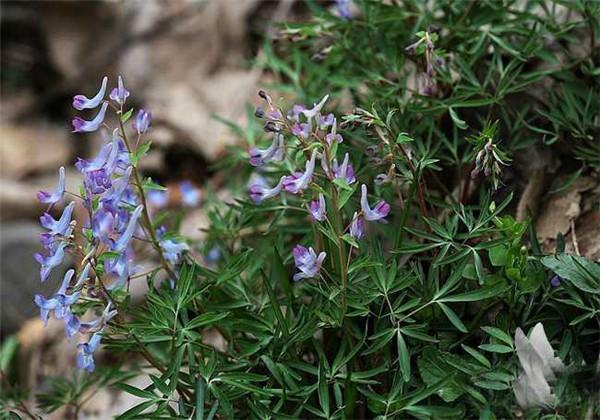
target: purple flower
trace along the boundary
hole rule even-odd
[[[99,239],[102,243],[107,244],[109,243],[109,239],[114,231],[116,223],[115,216],[109,211],[108,211],[102,206],[95,211],[92,216],[92,233],[95,238]]]
[[[327,141],[328,146],[331,146],[334,142],[341,143],[343,142],[343,137],[339,134],[337,132],[337,123],[335,118],[333,118],[333,121],[331,125],[332,127],[331,131],[325,137],[326,143]]]
[[[106,111],[108,106],[108,102],[104,102],[100,110],[96,116],[91,120],[85,120],[78,116],[74,117],[72,121],[73,131],[78,133],[93,132],[97,130],[104,121]]]
[[[163,252],[165,259],[173,264],[177,263],[182,253],[189,250],[189,246],[184,242],[180,242],[170,239],[162,240],[159,244]]]
[[[195,187],[191,182],[186,180],[181,182],[179,186],[181,195],[181,200],[184,205],[190,207],[194,207],[198,206],[201,197],[200,190]]]
[[[316,117],[320,112],[322,108],[327,100],[329,95],[325,95],[318,104],[316,104],[310,109],[305,109],[301,112],[307,119],[310,123],[310,120]]]
[[[143,110],[145,109],[140,109],[137,114],[133,124],[134,129],[139,133],[137,134],[142,134],[146,132],[149,128],[151,124],[152,116],[150,112]]]
[[[67,295],[66,291],[74,274],[74,270],[70,269],[65,273],[62,284],[55,294],[50,298],[46,298],[40,294],[35,294],[34,301],[40,309],[40,316],[45,325],[47,325],[50,311],[54,311],[56,319],[63,319],[68,311],[69,313],[69,307],[79,299],[79,292],[76,292],[71,295]]]
[[[74,96],[73,101],[73,107],[78,110],[91,109],[96,108],[102,101],[104,97],[106,90],[108,79],[105,75],[103,78],[101,87],[95,96],[91,99],[81,94]]]
[[[364,216],[367,221],[380,221],[384,222],[384,218],[389,214],[390,210],[390,205],[383,200],[381,200],[375,205],[373,209],[370,209],[367,197],[367,187],[364,183],[361,186],[361,209]]]
[[[130,260],[128,260],[127,253],[125,252],[120,255],[120,256],[113,258],[105,260],[104,265],[105,271],[108,275],[112,276],[114,280],[111,284],[107,286],[107,289],[111,290],[117,287],[123,286],[128,278],[130,274],[129,266]]]
[[[352,16],[349,5],[350,5],[350,0],[335,0],[336,4],[336,8],[338,13],[340,17],[346,20],[351,20]]]
[[[329,113],[329,114],[325,116],[321,116],[319,119],[319,126],[322,128],[329,127],[327,126],[332,126],[335,122],[335,117],[333,113]]]
[[[112,90],[109,98],[121,105],[124,105],[126,100],[129,95],[129,91],[124,87],[123,81],[121,76],[119,74],[118,79],[118,87]]]
[[[112,309],[112,304],[109,302],[104,309],[102,314],[97,318],[89,322],[83,323],[79,322],[79,329],[78,331],[85,334],[93,332],[97,332],[101,331],[112,318],[118,314],[117,310]]]
[[[350,154],[346,153],[343,160],[342,164],[338,166],[337,159],[333,158],[332,167],[334,176],[339,179],[343,179],[349,184],[353,184],[356,180],[354,170],[351,164],[349,164],[349,155]]]
[[[101,202],[104,208],[115,213],[119,207],[122,201],[127,201],[124,200],[124,196],[127,192],[129,185],[129,179],[131,175],[132,171],[132,167],[128,167],[123,176],[115,180],[113,180],[111,188],[104,193],[101,199]]]
[[[163,208],[167,206],[169,202],[169,194],[168,190],[151,190],[146,194],[148,202],[152,205],[157,208]]]
[[[111,177],[104,168],[98,170],[85,172],[84,182],[84,186],[87,192],[90,194],[96,195],[101,194],[107,190],[112,187],[112,179]]]
[[[291,131],[293,135],[300,138],[307,139],[309,136],[311,128],[311,125],[308,123],[294,123],[294,124]]]
[[[113,142],[105,142],[101,148],[95,159],[89,160],[78,158],[75,164],[77,170],[83,173],[98,170],[103,168],[109,158],[109,156],[113,150]],[[108,136],[104,130],[102,132],[104,136]]]
[[[64,249],[67,244],[63,242],[59,242],[56,247],[52,254],[46,256],[36,253],[34,257],[41,265],[40,272],[41,282],[45,282],[48,278],[53,268],[59,265],[63,262],[64,258]]]
[[[253,201],[258,204],[265,200],[273,197],[279,194],[283,187],[283,182],[286,177],[282,177],[278,183],[274,188],[270,188],[262,183],[258,182],[250,186],[249,191],[250,196]]]
[[[297,281],[303,279],[316,277],[319,273],[323,262],[326,256],[326,252],[321,252],[317,257],[317,255],[312,247],[307,248],[301,245],[296,245],[293,250],[293,255],[296,267],[300,271],[294,275],[292,280]]]
[[[77,347],[79,351],[76,358],[77,367],[80,369],[84,369],[89,372],[93,372],[95,368],[93,354],[98,347],[101,339],[101,336],[99,332],[96,332],[87,343],[79,343]]]
[[[551,279],[550,281],[550,285],[554,288],[559,287],[561,283],[561,279],[558,275],[554,275]]]
[[[139,205],[134,211],[125,230],[117,241],[112,245],[112,250],[118,252],[124,252],[131,240],[137,226],[137,222],[140,216],[143,209],[143,205]]]
[[[250,160],[250,164],[253,166],[261,166],[270,161],[279,161],[283,160],[285,151],[284,138],[281,133],[276,133],[273,138],[272,144],[266,149],[259,149],[254,147],[249,150]]]
[[[48,234],[54,236],[60,235],[61,236],[69,236],[71,229],[71,219],[75,204],[72,200],[64,210],[59,220],[55,220],[49,213],[44,213],[40,218],[40,223],[44,228],[49,230]]]
[[[362,216],[358,216],[357,212],[355,212],[350,226],[349,232],[352,237],[358,240],[364,236],[365,226],[365,221]]]
[[[54,204],[61,200],[64,194],[65,190],[65,169],[61,166],[59,170],[59,178],[58,185],[54,192],[48,193],[50,192],[40,191],[37,193],[37,197],[40,202],[47,204]]]
[[[300,172],[296,172],[291,175],[287,176],[283,178],[283,186],[284,190],[293,194],[296,194],[303,190],[307,188],[312,180],[314,170],[316,155],[317,154],[316,150],[313,150],[310,160],[306,164],[304,173]]]
[[[313,220],[322,221],[326,220],[326,206],[325,199],[322,193],[319,193],[318,200],[311,201],[308,206],[309,211]]]
[[[303,105],[294,105],[290,111],[288,113],[287,118],[293,121],[299,122],[299,115],[307,108]]]

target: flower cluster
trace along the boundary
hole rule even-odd
[[[266,101],[268,112],[259,107],[254,115],[265,119],[265,131],[274,133],[272,143],[266,150],[254,147],[249,150],[250,164],[259,168],[269,162],[282,161],[286,159],[286,148],[298,146],[306,158],[303,171],[299,170],[281,177],[276,185],[270,186],[263,176],[250,185],[249,192],[251,199],[258,204],[283,192],[289,193],[305,198],[313,194],[314,199],[306,201],[305,205],[312,220],[316,222],[324,222],[328,221],[327,206],[327,198],[333,199],[333,195],[338,195],[340,189],[352,190],[352,184],[357,182],[355,171],[348,152],[344,154],[343,160],[339,163],[336,155],[338,147],[345,140],[338,130],[337,119],[333,114],[322,114],[322,110],[329,96],[326,96],[310,108],[303,105],[294,105],[283,119],[284,113],[276,107],[268,94],[261,90],[258,95]],[[367,221],[384,222],[390,211],[390,205],[381,199],[373,207],[369,206],[367,185],[361,185],[360,210],[354,213],[350,223],[340,234],[346,232],[357,241],[364,236]],[[311,247],[307,248],[298,244],[292,252],[298,272],[294,276],[294,280],[318,277],[326,252],[317,253]],[[317,173],[316,160],[320,160],[323,176]],[[325,179],[325,185],[319,182]],[[285,140],[287,134],[289,141]]]
[[[420,93],[425,96],[431,96],[435,95],[438,89],[436,77],[437,73],[436,69],[445,65],[445,60],[439,52],[436,52],[434,43],[438,40],[437,30],[433,28],[428,28],[427,31],[421,31],[416,34],[420,39],[408,46],[403,50],[410,55],[424,55],[424,65],[423,78],[424,82]]]
[[[171,239],[164,239],[159,242],[145,209],[144,191],[131,156],[138,157],[127,141],[125,126],[131,112],[123,113],[129,93],[119,75],[117,86],[110,93],[109,100],[105,99],[108,79],[104,77],[99,91],[91,98],[77,94],[73,99],[73,107],[78,110],[92,110],[101,108],[90,121],[76,115],[72,121],[73,131],[79,133],[92,133],[103,127],[111,131],[105,120],[108,108],[113,109],[119,119],[119,126],[110,135],[102,131],[104,141],[96,157],[92,159],[77,159],[75,166],[83,178],[79,194],[66,191],[65,168],[60,167],[58,187],[52,192],[39,191],[38,200],[50,207],[39,219],[45,232],[41,234],[41,241],[46,253],[35,255],[36,260],[41,264],[40,275],[42,283],[47,281],[53,269],[62,264],[68,251],[81,261],[81,267],[75,283],[71,285],[76,273],[73,268],[67,271],[58,290],[50,298],[37,294],[34,300],[40,311],[41,318],[46,324],[51,314],[64,322],[67,337],[71,338],[79,334],[89,339],[78,344],[77,366],[88,371],[94,370],[93,352],[98,348],[103,330],[118,312],[110,290],[123,286],[135,271],[133,264],[133,240],[139,237],[145,241],[155,243],[156,248],[162,250],[165,261],[173,265],[177,263],[182,253],[188,249],[187,245]],[[73,218],[76,202],[72,201],[65,206],[61,216],[56,220],[50,213],[67,196],[77,197],[87,216],[80,229],[76,230],[77,223]],[[138,111],[132,126],[138,136],[137,147],[141,137],[151,126],[151,114],[143,109]],[[182,196],[185,202],[195,206],[199,199],[198,191],[188,184],[182,186]],[[78,313],[74,306],[83,298],[89,303],[93,303],[91,312],[98,314],[88,321],[82,321],[87,313]],[[141,230],[140,221],[146,219]]]

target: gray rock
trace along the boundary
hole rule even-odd
[[[0,330],[3,336],[15,332],[27,320],[36,316],[39,312],[33,301],[34,294],[39,293],[48,296],[57,289],[67,268],[67,264],[54,270],[48,280],[43,285],[39,278],[39,265],[34,258],[34,253],[42,251],[42,247],[39,243],[39,235],[42,230],[38,225],[32,222],[4,223],[0,228]]]

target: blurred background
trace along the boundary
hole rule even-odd
[[[36,389],[41,374],[59,374],[70,371],[74,346],[67,344],[59,324],[44,329],[32,300],[35,293],[49,294],[55,290],[57,282],[68,266],[54,272],[55,277],[42,286],[39,280],[39,265],[32,256],[39,251],[39,217],[45,209],[36,201],[36,191],[51,188],[57,183],[57,168],[64,164],[73,191],[79,181],[73,165],[77,157],[90,157],[96,153],[101,141],[99,135],[85,136],[71,134],[72,97],[79,93],[92,96],[98,89],[103,75],[109,76],[109,90],[115,84],[117,74],[121,74],[131,94],[128,104],[137,109],[143,107],[153,113],[152,151],[143,162],[142,171],[167,187],[188,180],[201,189],[214,174],[210,167],[224,155],[227,146],[238,140],[216,116],[243,124],[247,102],[257,102],[256,88],[268,77],[256,63],[266,38],[275,35],[277,21],[300,18],[308,12],[303,2],[250,0],[129,0],[123,1],[1,1],[0,188],[0,288],[1,298],[0,331],[2,338],[17,337],[25,382]],[[189,214],[183,224],[193,233],[206,222],[199,210]],[[103,404],[115,405],[114,399],[108,399],[97,407],[89,408],[90,413],[105,417],[107,408]],[[122,406],[112,408],[118,413]]]

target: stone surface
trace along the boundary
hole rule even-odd
[[[53,271],[50,277],[43,285],[40,281],[39,272],[39,265],[34,259],[34,253],[42,251],[42,248],[38,241],[41,230],[34,222],[18,222],[16,223],[5,223],[0,228],[0,275],[0,328],[3,335],[9,334],[16,331],[27,319],[34,317],[39,313],[33,301],[33,297],[37,293],[48,295],[54,292],[59,286],[64,273],[67,269],[66,265]]]
[[[26,125],[3,124],[0,126],[0,166],[3,176],[12,179],[19,179],[28,174],[53,170],[67,163],[72,152],[71,145],[72,140],[66,128],[47,123],[30,123]]]

